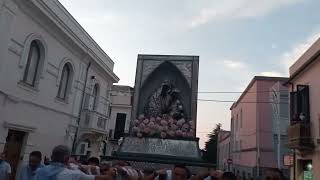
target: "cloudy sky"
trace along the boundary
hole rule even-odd
[[[136,66],[137,54],[167,54],[200,55],[199,91],[243,91],[254,75],[279,76],[288,76],[288,67],[320,36],[320,16],[319,11],[320,1],[315,0],[194,0],[78,0],[59,0],[115,62],[115,72],[120,78],[120,84],[133,86]],[[198,133],[202,145],[206,136],[218,122],[222,123],[224,129],[229,129],[230,121],[229,103],[198,102]],[[199,94],[200,99],[236,100],[240,94]]]

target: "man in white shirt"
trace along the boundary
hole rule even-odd
[[[109,180],[113,179],[109,176],[101,176],[87,175],[79,171],[71,170],[67,168],[69,158],[71,153],[68,147],[63,145],[59,145],[54,148],[51,157],[52,162],[47,166],[38,170],[36,173],[36,180]]]
[[[6,159],[6,152],[2,152],[0,155],[0,180],[9,180],[9,179],[11,172],[11,168],[10,164],[5,161]]]

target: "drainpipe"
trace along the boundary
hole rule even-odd
[[[296,180],[296,152],[294,148],[293,153],[293,180]]]
[[[80,122],[82,109],[83,108],[85,92],[87,84],[88,72],[91,65],[91,62],[89,62],[87,67],[86,70],[84,86],[82,91],[81,102],[79,106],[79,111],[77,121],[77,126],[76,131],[73,142],[72,149],[73,154],[77,153],[76,152],[76,144],[77,138],[79,131]]]
[[[278,141],[277,146],[277,166],[280,171],[281,169],[281,160],[280,162],[281,154],[281,134],[280,111],[280,91],[279,93],[274,89],[272,89],[273,97],[273,107],[275,107],[275,118],[277,125],[276,123],[277,129],[277,137]]]

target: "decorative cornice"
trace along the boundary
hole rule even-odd
[[[36,103],[31,101],[25,100],[16,96],[11,95],[2,91],[3,90],[0,90],[0,94],[2,94],[7,98],[14,103],[23,103],[28,105],[32,105],[43,109],[51,111],[57,113],[62,114],[74,119],[78,118],[78,117],[70,113],[64,112],[59,110],[53,109],[53,108],[42,105]]]
[[[23,0],[16,0],[20,3],[31,3],[34,5],[43,13],[65,34],[74,41],[77,46],[81,49],[91,58],[111,77],[114,82],[118,82],[119,78],[114,74],[113,69],[114,63],[112,60],[101,48],[83,28],[61,4],[56,0],[44,1],[46,0],[31,0],[27,1]],[[25,7],[31,7],[30,5]]]
[[[114,107],[128,108],[132,108],[132,106],[131,105],[121,104],[112,104],[109,106]]]
[[[82,134],[91,134],[91,133],[95,135],[100,135],[98,134],[102,135],[106,135],[107,133],[107,131],[106,130],[102,130],[95,128],[79,127],[81,128],[80,130]]]
[[[34,132],[37,128],[35,127],[23,125],[14,123],[10,123],[6,121],[3,124],[3,125],[5,128],[18,130],[26,132]]]

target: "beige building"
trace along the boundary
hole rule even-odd
[[[34,150],[40,150],[44,156],[49,156],[53,147],[58,144],[65,144],[71,147],[74,143],[78,154],[85,154],[89,152],[93,155],[101,155],[101,141],[107,137],[107,128],[110,99],[109,94],[113,83],[118,82],[118,78],[113,71],[114,62],[110,58],[57,0],[0,0],[0,152],[6,149],[9,153],[9,161],[13,169],[13,179],[17,167],[21,160],[26,160],[29,153]]]
[[[291,169],[291,179],[297,179],[295,180],[306,179],[312,176],[316,180],[320,179],[320,101],[320,58],[319,54],[320,50],[320,40],[318,39],[290,68],[290,80],[286,83],[290,90],[290,116],[291,124],[288,130],[289,145],[294,151],[293,155],[294,159],[293,167]]]
[[[111,91],[110,95],[111,99],[111,103],[110,107],[109,114],[110,119],[109,119],[107,127],[108,135],[106,147],[105,151],[105,155],[109,156],[113,153],[111,152],[117,150],[118,146],[121,142],[122,137],[124,137],[124,135],[129,133],[130,123],[131,122],[132,104],[133,93],[134,91],[132,87],[128,86],[117,85],[113,85]]]
[[[217,153],[217,169],[225,171],[231,171],[232,167],[231,156],[231,143],[230,141],[231,133],[230,131],[220,130],[218,134],[218,138]]]

